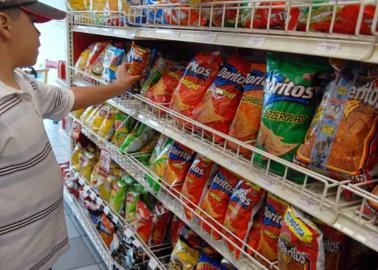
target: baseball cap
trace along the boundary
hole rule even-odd
[[[37,0],[0,0],[0,10],[17,7],[19,8],[28,14],[34,16],[34,22],[38,23],[42,23],[47,22],[51,20],[61,20],[65,18],[66,14],[65,12],[40,2]]]

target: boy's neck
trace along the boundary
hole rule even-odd
[[[15,80],[14,73],[14,68],[9,62],[5,61],[0,61],[0,81],[1,81],[5,84],[16,89],[19,89],[19,86]],[[1,88],[0,90],[1,92]]]

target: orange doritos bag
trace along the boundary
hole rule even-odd
[[[225,233],[228,237],[231,240],[239,247],[243,248],[245,242],[252,225],[254,217],[262,206],[265,193],[265,190],[258,186],[241,179],[237,185],[234,192],[231,197],[230,200],[225,217],[224,223],[224,227],[237,236],[237,238],[225,231]],[[229,241],[225,240],[225,243],[231,251],[235,251],[236,258],[240,258],[240,251],[236,249]]]
[[[127,57],[129,58],[128,61],[129,61],[128,72],[131,75],[141,75],[147,64],[150,52],[149,48],[144,48],[138,45],[134,42],[133,42]]]
[[[167,223],[168,225],[172,215],[172,214],[169,210],[164,207],[161,203],[157,203],[155,206],[153,220],[153,229],[150,241],[150,244],[155,245],[161,244],[163,241],[165,237],[167,230]]]
[[[157,83],[147,90],[146,95],[147,98],[154,102],[168,106],[171,100],[172,95],[174,90],[177,86],[181,77],[183,76],[184,72],[182,66],[176,65],[168,71],[162,75],[160,79]]]
[[[218,73],[222,60],[221,53],[217,51],[212,53],[206,52],[200,52],[195,56],[186,68],[185,72],[174,92],[171,99],[170,108],[186,116],[190,117],[192,116],[192,112],[195,107],[202,99],[207,89],[212,83]]]
[[[232,55],[222,67],[212,85],[208,89],[204,97],[203,98],[193,111],[192,118],[208,126],[226,134],[228,134],[229,128],[233,119],[241,98],[249,67],[249,63],[242,57],[238,55]],[[216,141],[222,141],[219,137]]]
[[[197,155],[190,168],[187,174],[181,190],[182,198],[185,204],[186,204],[190,207],[185,207],[185,214],[188,219],[192,219],[192,211],[189,209],[195,209],[194,205],[198,205],[201,200],[206,193],[211,180],[216,168],[218,167],[214,162],[200,155]]]
[[[169,151],[168,156],[167,166],[165,171],[164,178],[165,182],[170,186],[174,187],[178,191],[180,191],[186,175],[191,165],[195,152],[187,147],[177,142],[174,142]]]
[[[278,241],[278,267],[282,270],[300,270],[304,269],[309,270],[320,270],[324,269],[325,256],[324,251],[323,235],[322,233],[313,222],[306,218],[302,212],[291,207],[288,207],[284,215],[283,221]]]
[[[149,240],[151,235],[153,223],[153,214],[152,212],[143,201],[139,200],[137,204],[136,214],[136,230],[138,234],[145,243],[148,243]]]
[[[202,218],[209,222],[213,226],[209,226],[209,225],[203,222],[202,226],[208,233],[212,233],[212,227],[222,232],[222,227],[230,198],[233,193],[235,186],[239,182],[240,178],[226,169],[221,167],[213,179],[212,183],[203,200],[201,204],[201,207],[206,214],[201,213]],[[219,233],[213,232],[214,237],[218,240],[220,239]],[[207,215],[214,219],[216,222],[207,217]]]
[[[267,199],[263,213],[263,217],[261,226],[259,230],[252,229],[249,236],[248,241],[248,245],[255,249],[259,253],[267,259],[273,262],[277,260],[277,243],[281,228],[282,219],[287,207],[288,207],[288,203],[272,194],[268,192]],[[251,254],[254,253],[251,251],[247,251]]]
[[[254,145],[254,142],[257,138],[261,120],[263,96],[263,92],[265,83],[266,67],[266,63],[252,63],[244,88],[243,95],[236,113],[230,128],[229,135],[241,141]],[[240,148],[240,153],[249,157],[252,155],[252,152],[244,148]],[[229,147],[235,150],[237,149],[237,145],[229,141]]]

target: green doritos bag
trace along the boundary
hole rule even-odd
[[[273,54],[268,54],[267,61],[267,75],[264,90],[264,96],[261,125],[257,140],[256,146],[276,156],[292,162],[296,151],[303,142],[308,129],[310,125],[317,105],[322,94],[323,87],[326,85],[331,69],[328,63],[322,62],[312,62],[299,58],[291,58],[279,57]],[[270,170],[282,176],[285,171],[285,167],[277,162],[271,162]],[[289,171],[288,178],[292,179],[299,183],[303,182],[303,175],[294,175],[292,171]],[[265,168],[267,161],[265,158],[260,155],[256,155],[254,160]]]

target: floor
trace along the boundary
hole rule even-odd
[[[71,212],[68,206],[65,206],[65,215],[69,239],[71,249],[59,259],[52,269],[55,270],[103,270],[107,269],[100,256],[90,241],[90,240],[76,218]],[[46,130],[58,162],[63,162],[69,160],[70,152],[69,140],[63,130],[59,128],[61,124],[55,124],[50,120],[45,120],[45,128]]]

